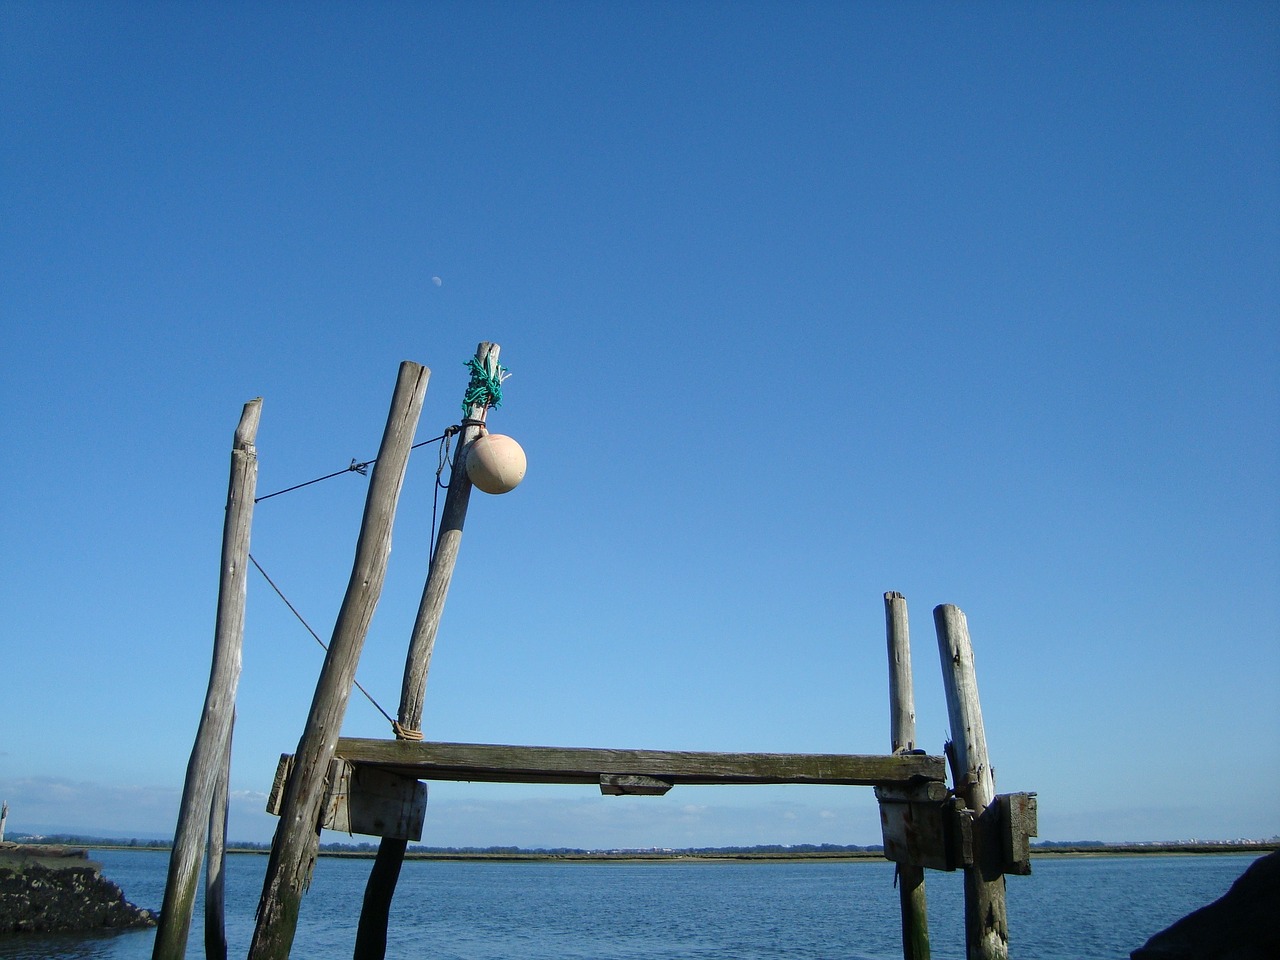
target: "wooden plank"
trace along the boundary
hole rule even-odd
[[[600,776],[600,788],[603,795],[619,796],[623,795],[662,796],[670,790],[673,784],[668,781],[646,776],[606,774]]]
[[[876,799],[882,802],[919,803],[939,802],[947,799],[949,792],[944,782],[931,780],[904,784],[883,784],[875,786]]]
[[[945,778],[944,758],[917,754],[896,756],[882,755],[731,753],[499,745],[340,738],[335,755],[356,764],[370,764],[424,780],[599,784],[602,774],[648,776],[680,785],[743,784],[802,784],[877,785]]]
[[[249,954],[255,960],[283,960],[288,957],[296,929],[302,896],[309,883],[318,849],[324,785],[352,688],[358,661],[385,579],[396,509],[430,371],[408,360],[402,363],[370,484],[350,577],[296,754],[295,767],[286,784],[280,818],[267,867]]]
[[[973,650],[964,613],[955,606],[946,604],[935,607],[934,616],[949,716],[956,794],[964,800],[973,817],[973,863],[965,867],[965,899],[966,955],[969,960],[1008,960],[1008,929],[1002,849],[998,832],[992,828],[996,821],[996,811],[986,814],[995,797],[993,770],[989,758],[975,672]]]
[[[928,924],[924,867],[930,865],[924,858],[936,852],[929,847],[934,835],[932,831],[916,830],[916,823],[933,826],[931,807],[885,800],[881,787],[877,787],[886,858],[897,861],[902,943],[904,960],[930,960],[931,952]],[[915,750],[916,731],[907,603],[902,594],[888,591],[884,596],[889,673],[891,752],[896,755],[908,754]],[[940,841],[936,853],[944,860]]]
[[[356,766],[335,757],[330,766],[329,784],[324,803],[324,828],[339,832],[416,842],[421,840],[427,802],[427,786],[416,779],[368,766]]]
[[[923,869],[952,870],[956,867],[950,860],[947,822],[948,804],[944,802],[917,803],[882,800],[879,805],[885,858],[897,862],[900,887],[905,875],[909,881],[917,871],[922,875],[914,880],[917,886],[923,883]],[[927,915],[921,917],[911,914],[923,927],[907,926],[908,914],[904,905],[903,923],[904,957],[911,958],[919,957],[919,947],[928,948]],[[914,935],[918,932],[923,933],[923,942]]]
[[[1027,875],[1031,873],[1030,850],[1030,837],[1038,836],[1038,813],[1036,793],[1023,792],[996,796],[995,801],[998,805],[1001,830],[1002,851],[1004,860],[1003,869],[1006,874]]]
[[[153,960],[181,960],[185,955],[201,863],[207,839],[216,782],[226,766],[237,687],[241,669],[250,536],[257,477],[256,434],[260,423],[262,398],[245,403],[234,435],[222,545],[220,574],[211,669],[204,705],[187,770],[156,937],[153,944]]]

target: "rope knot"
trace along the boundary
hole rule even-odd
[[[462,407],[464,413],[468,413],[472,406],[500,407],[502,398],[502,384],[510,375],[507,369],[486,355],[483,362],[473,357],[464,363],[471,372],[471,378],[464,396]]]

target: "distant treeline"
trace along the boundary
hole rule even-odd
[[[169,849],[172,845],[172,839],[105,838],[97,836],[74,834],[58,834],[38,835],[9,833],[5,840],[16,843],[38,845],[42,844],[75,846],[145,848],[149,849]]]
[[[515,846],[454,847],[410,845],[408,855],[422,857],[529,858],[649,857],[828,857],[877,855],[883,853],[883,845],[784,844],[674,848],[656,847],[596,849],[562,847],[548,848],[527,848]],[[1032,842],[1033,849],[1045,852],[1211,852],[1219,850],[1268,850],[1280,847],[1280,835],[1266,840],[1184,841],[1117,843],[1092,840]],[[167,850],[173,844],[167,839],[110,838],[77,834],[27,835],[17,834],[8,838],[17,843]],[[373,856],[379,850],[377,841],[327,842],[320,845],[320,852],[348,856]],[[228,846],[237,851],[269,851],[272,844],[263,842],[235,842]]]
[[[533,854],[549,856],[587,855],[601,853],[686,854],[690,855],[743,854],[750,853],[803,854],[878,853],[884,848],[880,845],[862,846],[860,845],[817,844],[736,846],[726,847],[666,848],[654,847],[639,848],[593,849],[563,847],[549,848],[525,848],[516,846],[456,847],[410,845],[407,852],[426,855],[439,854],[491,856]],[[55,844],[76,846],[169,849],[173,843],[167,839],[113,838],[78,834],[55,834],[51,835],[10,835],[14,842],[33,844]],[[322,852],[358,854],[375,854],[379,848],[376,841],[326,842],[319,845]],[[229,843],[230,849],[270,851],[270,842],[242,841]]]

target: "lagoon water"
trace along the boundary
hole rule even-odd
[[[901,956],[893,864],[882,861],[824,862],[408,862],[404,865],[393,909],[387,957],[441,960],[641,960],[898,960]],[[1256,855],[1036,858],[1031,876],[1007,878],[1012,956],[1033,960],[1116,960],[1176,919],[1222,895]],[[321,858],[304,904],[292,955],[300,960],[349,958],[370,860]],[[148,960],[155,932],[141,931],[94,937],[0,937],[0,959],[14,960]],[[230,957],[246,957],[267,857],[241,854],[228,856],[227,921]],[[961,875],[926,872],[933,956],[939,960],[964,960]],[[93,856],[138,906],[160,908],[168,858],[164,851],[100,851]],[[202,906],[198,903],[188,957],[203,957]]]

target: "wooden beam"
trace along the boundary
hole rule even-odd
[[[339,738],[335,755],[357,765],[371,765],[424,780],[541,783],[599,784],[604,775],[627,775],[651,777],[678,785],[747,784],[803,784],[874,785],[945,779],[945,759],[926,755],[867,755],[692,752],[451,743]]]

